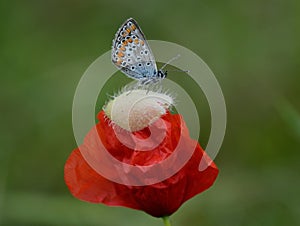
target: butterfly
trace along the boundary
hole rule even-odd
[[[112,53],[111,58],[114,65],[123,72],[127,76],[136,80],[141,84],[148,84],[157,82],[163,79],[167,76],[167,71],[162,71],[163,67],[158,71],[156,63],[152,52],[148,43],[141,29],[137,23],[133,18],[128,18],[122,25],[117,32],[113,41],[112,46]]]

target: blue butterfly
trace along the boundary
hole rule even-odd
[[[167,76],[167,71],[162,71],[163,67],[158,71],[155,59],[144,35],[136,21],[132,18],[128,18],[122,25],[117,32],[113,41],[112,48],[112,61],[115,66],[119,69],[126,75],[131,78],[136,79],[141,84],[145,84],[154,83],[159,81],[163,79]]]

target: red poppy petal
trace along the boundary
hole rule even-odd
[[[79,149],[75,149],[71,154],[68,159],[65,165],[64,174],[64,178],[67,185],[72,195],[81,200],[82,200],[94,203],[102,203],[113,206],[124,206],[136,209],[140,208],[135,201],[128,193],[130,193],[130,189],[126,186],[122,185],[118,186],[117,187],[115,183],[108,180],[100,175],[92,169],[84,159],[81,154]]]
[[[74,150],[67,161],[65,167],[65,180],[71,192],[76,198],[87,201],[97,203],[102,203],[113,206],[124,206],[145,211],[153,216],[159,217],[172,214],[180,207],[182,203],[197,194],[205,190],[211,186],[215,180],[218,174],[218,169],[201,148],[198,143],[195,147],[195,142],[190,138],[185,124],[181,124],[181,116],[168,113],[162,117],[167,126],[166,136],[162,143],[156,148],[151,151],[144,152],[131,150],[122,144],[116,136],[112,127],[107,120],[102,111],[98,116],[100,122],[97,125],[98,134],[105,147],[114,157],[120,161],[130,164],[143,166],[157,163],[169,157],[176,147],[180,136],[184,139],[184,146],[187,150],[191,148],[195,149],[192,156],[188,161],[176,174],[165,180],[155,184],[144,186],[127,186],[113,182],[105,178],[92,169],[90,165],[84,159],[79,149]],[[97,147],[86,143],[92,141],[89,133],[84,142],[91,152],[98,152]],[[200,160],[204,157],[208,166],[205,170],[200,172],[198,169]],[[147,138],[149,135],[149,130],[145,129],[136,133],[142,137]],[[128,137],[128,142],[131,142],[130,137]],[[183,130],[183,134],[179,133]]]

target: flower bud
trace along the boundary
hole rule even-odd
[[[115,124],[124,129],[131,132],[142,130],[143,128],[147,127],[161,117],[174,103],[173,99],[170,95],[163,93],[146,90],[138,89],[126,91],[115,97],[107,103],[103,110],[108,118]]]

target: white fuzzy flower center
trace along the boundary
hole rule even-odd
[[[172,97],[167,94],[139,89],[135,89],[137,90],[126,91],[107,103],[107,105],[103,108],[106,114],[113,122],[115,124],[128,131],[134,132],[142,129],[148,126],[162,116],[166,111],[174,102]]]

